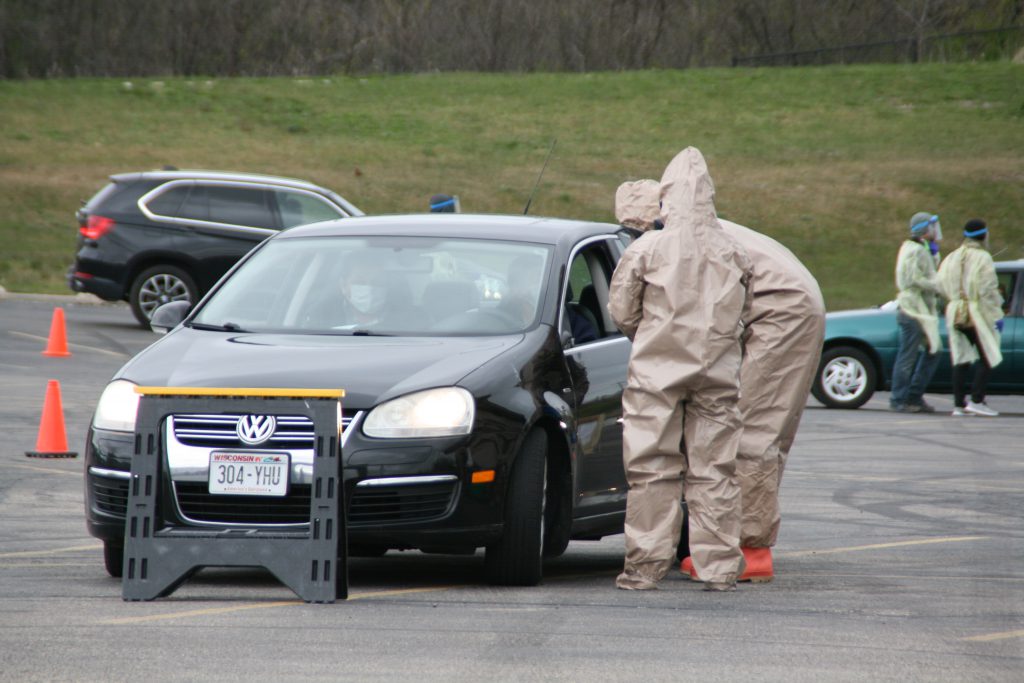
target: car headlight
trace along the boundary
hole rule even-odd
[[[362,429],[367,436],[382,438],[438,437],[471,433],[475,412],[475,403],[472,395],[467,390],[456,387],[445,387],[418,392],[397,398],[381,404],[372,410],[364,421]]]
[[[134,432],[140,395],[134,391],[136,384],[125,380],[114,380],[107,385],[99,400],[93,420],[93,427],[97,429],[128,432]]]

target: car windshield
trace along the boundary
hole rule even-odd
[[[426,336],[498,335],[520,332],[533,326],[537,321],[552,249],[544,245],[476,239],[387,236],[334,236],[271,240],[228,278],[191,321],[194,327],[244,331],[320,334]]]

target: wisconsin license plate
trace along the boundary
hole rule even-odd
[[[210,455],[209,482],[208,490],[212,494],[277,496],[286,496],[288,491],[289,456],[285,454],[215,452]]]

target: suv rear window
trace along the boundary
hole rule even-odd
[[[120,213],[136,214],[138,209],[136,203],[140,196],[151,189],[153,184],[145,182],[115,181],[108,184],[93,196],[84,206],[82,211],[88,214],[101,213],[105,215]]]
[[[111,182],[105,186],[92,197],[83,207],[85,211],[92,211],[119,188],[117,182]]]
[[[146,205],[153,214],[163,216],[174,217],[178,215],[179,208],[187,196],[190,189],[190,185],[178,185],[160,194],[156,197],[148,201]]]

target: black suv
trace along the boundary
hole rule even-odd
[[[148,327],[153,310],[167,301],[186,300],[193,304],[237,261],[260,241],[280,231],[297,225],[360,215],[364,213],[334,192],[304,181],[271,176],[209,171],[163,170],[110,176],[110,182],[77,212],[80,233],[76,258],[67,275],[69,287],[76,292],[90,292],[108,301],[127,300],[139,324]]]

